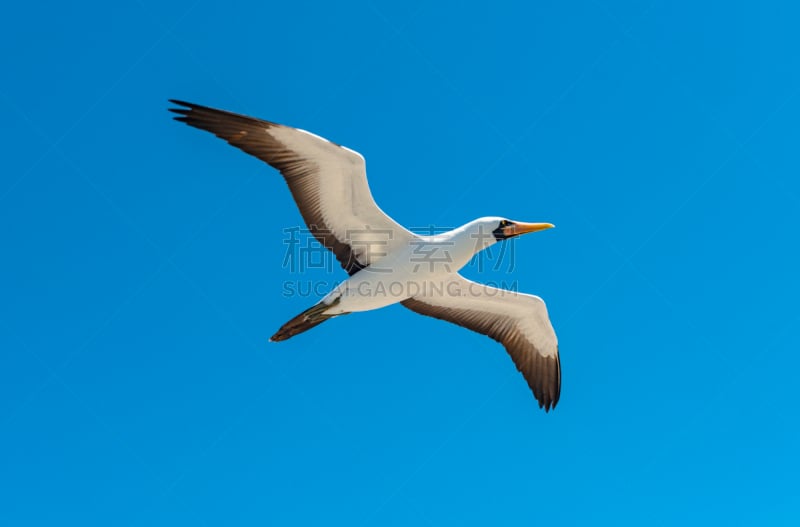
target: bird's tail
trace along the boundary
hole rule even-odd
[[[294,336],[304,332],[320,324],[325,321],[339,315],[327,315],[323,313],[334,304],[330,305],[320,302],[296,316],[281,326],[281,327],[269,340],[274,342],[286,340]]]

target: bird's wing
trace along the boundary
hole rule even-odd
[[[364,158],[358,153],[305,131],[246,116],[171,99],[172,103],[185,107],[170,109],[179,115],[175,119],[197,128],[208,131],[279,170],[284,177],[310,231],[322,244],[333,252],[345,270],[351,275],[413,239],[413,234],[385,214],[376,204],[368,186]]]
[[[496,288],[476,283],[455,274],[453,279],[436,290],[427,291],[427,295],[416,296],[402,302],[404,306],[418,313],[454,323],[490,337],[503,345],[524,377],[541,407],[548,411],[559,402],[561,383],[561,372],[557,338],[549,319],[545,304],[539,297]]]

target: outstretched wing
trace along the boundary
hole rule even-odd
[[[414,297],[402,302],[404,306],[418,313],[451,322],[488,336],[503,344],[530,387],[540,406],[547,411],[555,407],[559,400],[561,385],[561,371],[557,338],[549,319],[544,302],[539,297],[496,288],[472,282],[456,274],[451,283],[430,295]]]
[[[254,118],[181,101],[169,101],[184,107],[170,109],[179,115],[176,119],[197,128],[208,131],[275,168],[283,175],[310,231],[322,244],[333,252],[345,270],[351,275],[398,247],[409,243],[413,235],[383,212],[374,201],[368,186],[364,158],[356,152],[305,131]]]

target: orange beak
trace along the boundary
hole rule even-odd
[[[554,227],[554,225],[549,223],[532,223],[514,222],[503,229],[506,236],[510,237],[549,229]]]

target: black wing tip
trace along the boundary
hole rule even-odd
[[[554,410],[560,400],[561,386],[561,374],[560,357],[556,354],[553,376],[552,380],[541,380],[536,384],[529,384],[538,403],[540,409],[544,409],[547,414],[552,409]],[[545,359],[545,364],[548,362]]]
[[[176,99],[168,99],[168,102],[183,107],[181,108],[167,108],[171,112],[187,115],[195,111],[210,110],[220,112],[220,110],[215,110],[209,107],[197,104]]]
[[[168,108],[168,111],[179,115],[174,117],[173,116],[174,120],[186,123],[188,123],[188,117],[191,112],[197,107],[197,105],[179,100],[175,99],[167,99],[170,103],[186,107],[184,108]]]
[[[168,108],[169,111],[184,116],[190,116],[193,122],[187,121],[183,121],[193,126],[206,130],[209,130],[204,126],[196,126],[193,121],[217,121],[222,120],[235,121],[241,124],[246,124],[264,128],[269,128],[275,126],[280,126],[279,124],[250,116],[193,103],[177,99],[168,99],[168,102],[183,107],[181,108]]]
[[[184,101],[177,99],[168,99],[168,102],[176,105],[188,107],[188,108],[197,107],[198,105]]]
[[[545,396],[537,396],[538,405],[540,409],[544,409],[545,413],[549,413],[550,410],[554,410],[558,402],[558,398],[557,397],[553,399],[549,398]]]

